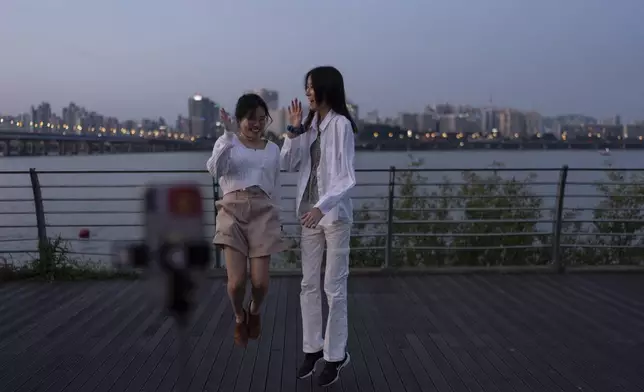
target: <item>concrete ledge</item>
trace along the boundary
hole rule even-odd
[[[554,266],[548,265],[546,266],[504,266],[482,267],[415,267],[393,268],[352,268],[350,274],[353,276],[388,276],[409,275],[472,274],[557,274]],[[581,266],[569,267],[563,272],[567,274],[584,273],[644,273],[644,266],[632,266],[610,265],[608,266]],[[270,271],[271,276],[301,276],[301,269],[283,269],[274,269]],[[210,270],[209,277],[226,277],[226,272],[224,268]]]

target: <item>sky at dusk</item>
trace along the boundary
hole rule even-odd
[[[104,114],[133,119],[164,116],[172,122],[178,114],[187,114],[187,100],[194,92],[206,95],[230,109],[243,90],[264,87],[279,90],[282,106],[293,97],[303,97],[303,76],[315,65],[334,65],[344,73],[348,97],[360,106],[361,114],[377,108],[383,115],[393,115],[400,111],[421,111],[426,105],[444,102],[481,105],[492,103],[546,114],[581,113],[605,118],[620,113],[625,120],[644,120],[644,0],[403,0],[398,2],[381,0],[131,0],[0,0],[0,114],[27,112],[31,104],[48,101],[56,112],[72,101]]]

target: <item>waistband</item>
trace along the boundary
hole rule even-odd
[[[233,191],[228,193],[223,196],[223,199],[240,199],[259,198],[264,199],[269,197],[258,185],[249,187]]]

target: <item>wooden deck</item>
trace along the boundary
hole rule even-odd
[[[350,278],[350,330],[349,349],[353,363],[343,372],[341,382],[328,389],[338,391],[590,391],[603,392],[644,390],[644,274],[583,274],[575,275],[451,275]],[[222,279],[209,279],[189,334],[183,340],[170,321],[155,310],[141,282],[17,283],[0,285],[0,391],[116,391],[227,391],[315,391],[311,380],[296,381],[296,368],[302,357],[299,303],[299,280],[295,277],[274,278],[263,316],[264,336],[244,350],[232,346],[232,315]]]

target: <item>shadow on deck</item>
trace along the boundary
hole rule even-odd
[[[389,277],[354,277],[350,279],[350,329],[349,348],[353,361],[331,391],[598,391],[644,391],[644,275],[608,274],[567,275],[448,275]],[[274,277],[263,317],[264,331],[262,338],[244,350],[232,346],[232,318],[223,279],[208,280],[185,346],[171,322],[155,310],[141,282],[13,283],[0,286],[0,391],[116,391],[261,391],[280,392],[317,390],[310,381],[295,380],[296,368],[302,357],[299,303],[299,279],[295,277]]]

